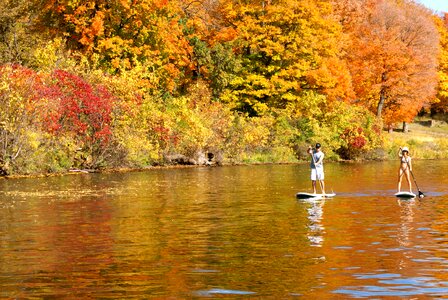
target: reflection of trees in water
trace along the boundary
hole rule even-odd
[[[317,201],[312,201],[311,206],[307,208],[309,222],[308,226],[309,230],[307,236],[311,243],[311,246],[321,247],[324,239],[323,234],[325,229],[322,223],[323,215],[323,207],[325,203],[325,200],[319,200]]]
[[[101,287],[108,287],[110,282],[105,273],[116,262],[113,256],[114,244],[111,223],[113,210],[108,197],[84,197],[80,200],[67,200],[63,197],[58,197],[50,198],[33,198],[33,205],[22,211],[23,226],[18,227],[13,238],[17,241],[8,252],[17,254],[11,261],[19,261],[23,262],[6,265],[10,278],[22,278],[19,282],[6,293],[14,294],[16,298],[33,298],[36,294],[40,298],[57,297],[63,295],[73,295],[73,298],[82,298],[93,293],[100,295],[106,290]],[[28,245],[27,241],[33,241],[32,245]],[[26,235],[26,239],[21,238]]]

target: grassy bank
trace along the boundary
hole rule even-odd
[[[399,147],[408,146],[412,157],[418,159],[448,159],[448,124],[443,121],[434,121],[433,125],[430,128],[430,120],[426,118],[419,118],[409,125],[409,132],[405,133],[404,132],[396,131],[389,133],[385,133],[385,141],[384,146],[386,157],[391,159],[396,157],[396,154]]]

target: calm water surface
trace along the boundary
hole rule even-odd
[[[53,298],[80,299],[95,298],[128,299],[161,298],[180,299],[203,298],[291,298],[315,299],[384,298],[424,299],[448,296],[448,161],[414,161],[414,169],[420,189],[426,194],[427,198],[399,201],[395,197],[397,165],[393,162],[379,162],[363,164],[326,164],[327,190],[336,192],[338,196],[330,200],[309,202],[295,199],[295,192],[310,190],[308,165],[276,165],[157,170],[123,174],[90,174],[49,178],[0,180],[0,299]]]

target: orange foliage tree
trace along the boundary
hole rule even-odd
[[[422,107],[428,104],[435,95],[438,42],[438,34],[433,22],[431,13],[421,6],[411,2],[388,0],[375,1],[365,1],[369,10],[364,20],[359,23],[348,23],[345,28],[350,34],[352,43],[348,55],[348,60],[353,78],[353,84],[357,98],[357,102],[367,107],[389,126],[398,121],[410,122]]]
[[[439,80],[438,87],[437,91],[438,91],[435,103],[432,104],[431,109],[431,113],[444,113],[448,112],[448,13],[445,13],[442,20],[440,17],[436,16],[434,18],[441,37],[440,40],[440,47],[439,66],[438,70]]]
[[[103,0],[81,1],[64,0],[64,1],[45,0],[38,4],[41,12],[38,24],[56,35],[62,35],[66,37],[68,47],[80,51],[97,62],[112,73],[116,73],[121,69],[129,69],[143,66],[149,73],[145,75],[150,88],[173,92],[180,88],[194,68],[191,61],[193,54],[186,32],[186,21],[184,13],[176,1],[158,0],[124,1],[119,0],[107,1]]]

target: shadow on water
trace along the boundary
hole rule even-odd
[[[448,293],[448,236],[448,189],[448,161],[415,161],[414,169],[420,189],[429,197],[401,201],[395,198],[397,165],[388,161],[359,164],[326,164],[327,191],[332,190],[338,195],[334,198],[316,201],[295,200],[295,192],[311,190],[308,165],[274,165],[164,170],[122,174],[87,174],[54,178],[0,180],[0,298],[33,298],[70,297],[79,299],[92,298],[227,298],[264,297],[279,298],[302,297],[306,299],[405,297],[440,297]]]

